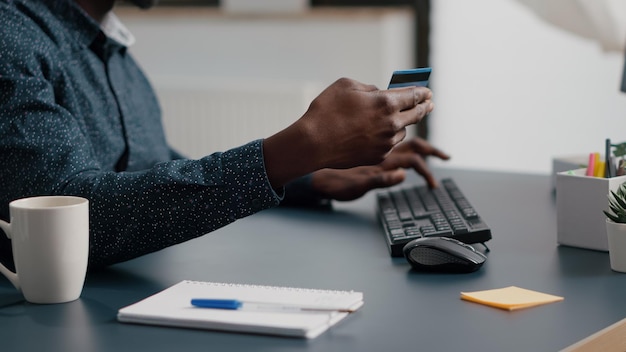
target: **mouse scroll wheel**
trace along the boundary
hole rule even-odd
[[[476,252],[476,249],[472,246],[456,239],[451,238],[447,237],[439,237],[442,239],[458,244],[475,252]]]
[[[415,248],[408,253],[414,261],[423,265],[431,266],[447,264],[454,263],[464,264],[465,262],[455,256],[451,255],[447,253],[432,249],[428,248]]]
[[[471,245],[458,240],[453,239],[449,238],[448,239],[453,241],[466,248],[474,252],[477,252],[475,248]]]
[[[468,244],[463,244],[463,246],[469,249],[474,252],[477,252],[475,248],[472,246]]]

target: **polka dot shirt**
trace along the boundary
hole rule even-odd
[[[262,140],[196,160],[185,159],[167,146],[163,130],[159,105],[150,84],[125,47],[104,35],[99,26],[70,0],[0,0],[0,165],[0,218],[9,219],[8,202],[25,196],[62,194],[82,196],[90,200],[90,267],[103,266],[131,259],[203,235],[243,217],[280,204],[282,197],[270,187],[263,163]],[[10,246],[5,236],[0,236],[0,260],[12,266]]]

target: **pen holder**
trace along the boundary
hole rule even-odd
[[[557,242],[562,245],[602,251],[608,251],[608,241],[606,233],[606,217],[602,211],[608,209],[608,195],[611,190],[615,191],[622,183],[626,182],[626,176],[621,176],[609,178],[604,178],[585,176],[586,169],[583,168],[569,171],[557,173],[556,186],[557,221]]]
[[[584,154],[578,155],[557,156],[552,159],[552,167],[551,182],[552,190],[556,190],[556,180],[558,172],[563,172],[577,169],[583,167],[587,164],[588,160],[588,155]]]

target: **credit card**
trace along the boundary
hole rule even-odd
[[[432,70],[429,66],[425,68],[420,68],[394,71],[391,78],[388,88],[397,88],[411,86],[428,86],[428,82],[430,74]]]

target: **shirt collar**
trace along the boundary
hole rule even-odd
[[[128,47],[132,46],[135,42],[135,38],[132,33],[128,30],[114,13],[110,12],[105,16],[100,26],[101,30],[104,32],[106,36],[123,46]]]
[[[122,47],[127,47],[131,45],[135,42],[135,38],[129,30],[125,27],[114,13],[110,12],[106,15],[101,24],[98,23],[93,19],[73,0],[46,0],[45,2],[55,16],[64,23],[73,34],[74,43],[78,44],[81,47],[88,47],[96,41],[100,41],[103,32],[110,41]]]

